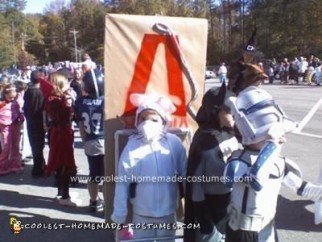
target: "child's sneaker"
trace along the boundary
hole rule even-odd
[[[64,206],[75,207],[79,206],[80,202],[76,199],[75,198],[72,202],[71,198],[64,199],[60,198],[58,201],[59,204]]]
[[[76,200],[74,199],[78,200],[77,198],[79,197],[79,193],[77,192],[71,191],[73,192],[69,192],[69,195],[71,199]],[[54,199],[55,201],[59,201],[62,197],[62,193],[63,195],[62,191],[59,191],[58,194]]]
[[[91,201],[90,199],[90,203],[89,208],[90,212],[102,212],[104,209],[104,201],[100,199],[99,199],[95,201]]]

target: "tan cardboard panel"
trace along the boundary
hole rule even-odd
[[[105,174],[110,177],[115,171],[114,161],[115,153],[114,135],[116,131],[125,127],[118,117],[121,116],[129,129],[133,123],[134,108],[129,101],[129,95],[136,92],[141,93],[149,93],[154,92],[170,97],[177,109],[173,116],[172,127],[177,128],[183,127],[196,130],[196,124],[188,113],[187,105],[192,98],[193,88],[180,59],[184,58],[195,82],[195,88],[198,94],[196,100],[192,102],[191,110],[197,111],[200,105],[204,89],[204,78],[206,59],[207,33],[208,29],[206,19],[184,18],[156,16],[141,16],[109,14],[106,18],[105,43],[105,133],[106,147]],[[106,218],[108,221],[112,210],[114,190],[114,183],[105,184]],[[158,23],[165,27],[173,33],[173,37],[155,30]],[[179,51],[175,44],[175,40],[179,45]]]

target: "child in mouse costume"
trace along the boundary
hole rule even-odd
[[[127,213],[127,202],[129,199],[133,207],[133,219],[132,223],[136,224],[140,223],[153,224],[171,224],[176,223],[176,218],[175,214],[178,200],[177,183],[172,181],[153,182],[154,179],[165,179],[177,176],[185,177],[186,167],[186,152],[179,138],[175,135],[167,133],[167,126],[170,120],[170,114],[175,111],[175,107],[170,100],[164,97],[157,95],[132,94],[130,98],[132,103],[137,107],[135,125],[137,130],[129,139],[120,157],[118,167],[118,176],[128,178],[124,181],[116,183],[114,202],[114,209],[111,218],[115,223],[124,224],[126,221]],[[134,230],[134,239],[149,238],[171,237],[175,235],[175,229],[155,229],[140,229]],[[124,230],[120,230],[120,235],[124,234]]]

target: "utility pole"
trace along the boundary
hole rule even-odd
[[[24,33],[22,33],[21,36],[21,50],[24,51],[25,49],[25,40],[27,39],[24,39],[28,36]]]
[[[74,35],[74,39],[75,53],[75,62],[78,62],[77,46],[77,38],[76,34],[80,31],[77,31],[74,29],[69,32],[71,33]]]
[[[13,21],[12,23],[12,41],[13,55],[13,62],[16,63],[15,47],[15,26]]]

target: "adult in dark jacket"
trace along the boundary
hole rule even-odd
[[[28,88],[24,95],[24,104],[23,108],[24,114],[26,118],[28,135],[32,151],[33,158],[34,164],[32,171],[32,176],[35,178],[40,177],[44,175],[45,165],[45,161],[44,157],[43,152],[45,141],[45,132],[43,126],[43,120],[44,98],[40,86],[39,81],[41,77],[41,72],[36,70],[31,73],[31,84]]]
[[[76,69],[74,72],[74,79],[71,81],[70,86],[75,92],[77,96],[77,98],[80,98],[82,95],[82,90],[81,83],[83,76],[82,70],[80,69]]]
[[[230,190],[223,185],[221,179],[227,159],[234,150],[238,149],[238,142],[231,132],[233,133],[234,122],[232,117],[225,108],[224,102],[228,94],[224,83],[220,88],[213,88],[206,92],[203,98],[202,105],[198,112],[196,120],[199,126],[194,137],[189,151],[187,177],[193,177],[199,181],[195,182],[187,182],[186,186],[185,209],[185,223],[200,223],[200,230],[185,230],[184,235],[184,242],[191,242],[209,241],[213,242],[222,241],[226,222],[227,209],[230,199]]]

